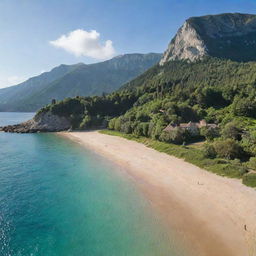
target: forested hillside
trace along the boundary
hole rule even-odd
[[[118,91],[106,96],[82,97],[70,98],[45,107],[41,111],[50,111],[54,114],[68,116],[72,120],[73,128],[84,129],[96,127],[107,124],[110,129],[137,136],[143,136],[162,141],[180,144],[187,143],[205,138],[208,142],[203,149],[207,157],[216,158],[239,159],[246,162],[250,159],[250,168],[256,169],[256,119],[256,62],[241,63],[209,57],[193,63],[182,61],[170,62],[163,66],[157,65],[123,87]],[[218,124],[219,129],[201,129],[200,134],[196,136],[178,128],[168,133],[163,130],[169,123],[178,124],[183,122],[198,121],[203,119],[210,123]]]
[[[212,122],[221,122],[226,119],[241,116],[250,118],[254,118],[256,115],[255,89],[256,85],[256,63],[252,62],[244,63],[233,62],[228,60],[222,60],[214,58],[208,58],[194,63],[189,63],[182,61],[170,62],[164,66],[157,65],[142,75],[127,84],[118,91],[103,97],[77,97],[82,101],[90,102],[92,108],[97,102],[101,102],[102,110],[99,105],[98,111],[92,111],[87,114],[91,116],[95,115],[108,116],[117,116],[127,111],[126,116],[131,115],[131,122],[135,121],[146,120],[151,121],[156,114],[159,117],[157,122],[159,123],[161,118],[164,126],[170,122],[176,122],[197,121],[203,118]],[[127,104],[122,100],[126,98],[131,98],[133,104]],[[67,99],[54,105],[56,107],[70,101]],[[143,114],[144,118],[139,117],[140,112]],[[110,104],[107,108],[104,104]],[[133,112],[137,113],[134,118]],[[122,111],[117,110],[122,108]]]
[[[211,15],[191,18],[186,21],[171,41],[160,62],[133,80],[128,82],[118,90],[108,95],[101,96],[68,98],[62,101],[58,101],[41,109],[38,113],[47,112],[66,117],[71,121],[73,129],[83,129],[104,127],[137,138],[145,138],[165,144],[155,146],[165,152],[169,153],[170,143],[183,145],[183,150],[179,156],[199,166],[217,173],[234,177],[243,177],[246,184],[256,187],[256,71],[255,44],[253,37],[256,32],[256,15],[233,13],[217,15]],[[200,147],[196,148],[186,148],[186,144],[201,142]]]

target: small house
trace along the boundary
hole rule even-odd
[[[200,122],[191,122],[191,121],[187,123],[174,124],[170,124],[162,131],[168,132],[172,131],[177,128],[181,128],[180,129],[189,131],[191,134],[192,135],[196,136],[199,135],[199,129],[203,127],[206,127],[211,129],[215,129],[219,126],[216,124],[209,124],[204,120],[200,120]]]

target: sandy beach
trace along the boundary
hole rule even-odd
[[[131,176],[141,190],[147,197],[158,212],[163,220],[184,239],[198,256],[256,256],[256,190],[243,185],[240,180],[221,177],[201,169],[180,159],[161,153],[149,148],[142,144],[117,137],[102,134],[96,131],[91,131],[87,132],[64,132],[59,134],[76,141],[109,159],[115,163],[123,167],[129,176]]]

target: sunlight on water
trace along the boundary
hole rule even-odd
[[[104,159],[72,142],[59,137],[53,134],[18,134],[0,133],[0,256],[25,256],[29,255],[42,256],[78,256],[82,255],[91,256],[101,255],[106,256],[151,256],[184,255],[177,247],[174,239],[169,236],[161,223],[151,211],[149,204],[137,190],[133,183],[121,175],[117,168]],[[23,119],[19,115],[19,120]],[[25,114],[24,119],[28,118]],[[12,115],[11,120],[15,119]]]

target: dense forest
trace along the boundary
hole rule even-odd
[[[191,64],[185,61],[172,61],[163,66],[155,66],[117,91],[108,95],[89,97],[68,98],[45,107],[38,112],[50,111],[55,114],[70,117],[74,129],[85,129],[106,126],[110,129],[137,136],[143,136],[164,142],[185,145],[195,141],[206,140],[201,149],[204,153],[205,157],[211,159],[220,158],[238,161],[246,165],[247,170],[256,170],[256,62],[243,63],[209,57]],[[196,136],[187,131],[178,127],[168,132],[163,129],[169,124],[176,124],[190,122],[197,122],[203,119],[209,123],[213,123],[219,126],[215,129],[203,127]],[[255,177],[255,173],[250,173],[250,177]]]

